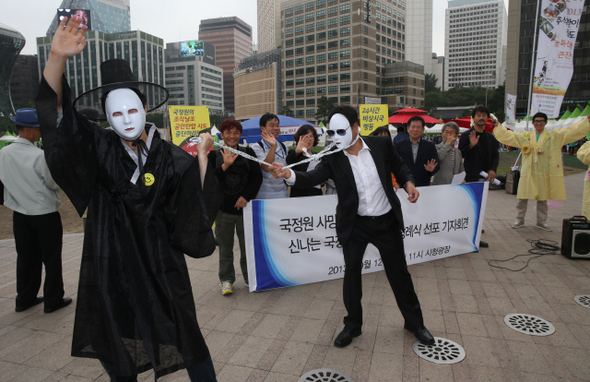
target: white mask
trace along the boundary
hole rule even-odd
[[[333,141],[337,148],[345,149],[351,144],[352,140],[352,127],[347,119],[344,115],[340,114],[334,114],[330,120],[329,125],[329,130],[334,131],[334,135],[330,136],[330,139]],[[340,135],[339,132],[341,132],[344,131],[344,135]]]
[[[146,119],[146,113],[143,105],[140,99],[136,93],[130,89],[126,88],[112,90],[107,96],[105,103],[105,111],[109,122],[116,133],[124,140],[132,141],[138,138],[144,130]]]

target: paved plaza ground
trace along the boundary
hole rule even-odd
[[[333,347],[333,340],[343,326],[342,321],[345,311],[342,301],[341,280],[337,280],[250,294],[239,276],[232,296],[221,296],[217,272],[217,252],[205,259],[187,259],[194,292],[199,323],[211,351],[219,382],[295,382],[306,372],[320,368],[334,369],[350,375],[356,382],[417,381],[590,381],[590,310],[573,301],[575,295],[590,294],[590,261],[569,260],[558,254],[534,259],[524,271],[516,272],[491,268],[487,260],[504,259],[527,252],[531,247],[526,239],[549,239],[561,243],[561,221],[581,212],[583,173],[566,177],[567,202],[551,202],[549,214],[553,233],[536,229],[534,203],[529,203],[526,227],[516,230],[509,228],[515,217],[516,197],[501,190],[489,192],[482,240],[489,242],[490,247],[477,252],[411,266],[410,270],[424,311],[426,325],[435,336],[447,338],[465,347],[466,359],[454,365],[437,365],[421,359],[412,350],[414,336],[403,329],[403,321],[383,271],[363,276],[363,303],[365,318],[362,335],[345,349]],[[22,313],[14,313],[16,255],[13,239],[0,240],[0,381],[109,381],[97,360],[70,357],[70,351],[75,304],[51,314],[44,314],[41,304]],[[83,234],[67,234],[64,239],[63,261],[66,296],[76,297]],[[502,319],[509,313],[527,313],[544,318],[556,326],[555,334],[544,337],[527,336],[508,328]],[[180,371],[159,380],[164,381],[188,381],[186,371]],[[526,257],[504,265],[517,268],[525,264]],[[153,372],[140,374],[139,381],[153,381]]]

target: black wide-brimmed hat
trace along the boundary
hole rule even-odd
[[[128,61],[121,59],[113,59],[105,61],[101,65],[101,78],[102,86],[85,92],[75,99],[74,104],[74,108],[79,112],[84,111],[84,115],[93,120],[105,120],[107,119],[102,107],[101,98],[111,91],[116,89],[127,88],[133,88],[138,90],[146,96],[146,106],[148,112],[155,110],[165,103],[169,97],[168,91],[163,87],[154,83],[137,81],[132,71]],[[97,113],[89,112],[93,110]]]

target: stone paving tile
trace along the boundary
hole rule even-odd
[[[474,365],[469,365],[470,372],[473,382],[504,382],[505,380],[503,373],[501,369],[486,366]]]
[[[363,275],[363,299],[364,317],[363,335],[355,339],[349,347],[342,349],[333,347],[333,340],[343,327],[342,320],[346,313],[342,301],[342,279],[250,294],[244,286],[239,270],[233,296],[221,296],[217,275],[218,259],[215,254],[207,258],[187,261],[193,287],[199,322],[211,352],[219,381],[295,381],[306,371],[326,367],[346,372],[358,381],[575,381],[590,380],[590,313],[573,301],[573,295],[590,293],[590,262],[565,259],[561,254],[534,259],[524,271],[514,272],[492,268],[487,261],[506,259],[531,249],[526,239],[548,238],[560,242],[560,219],[580,213],[582,176],[566,177],[569,200],[559,209],[549,210],[555,231],[545,234],[529,225],[518,231],[510,229],[514,213],[515,197],[501,192],[490,192],[486,212],[484,239],[492,244],[492,248],[473,253],[410,266],[424,314],[426,326],[437,336],[450,339],[463,345],[467,352],[466,360],[453,366],[432,364],[417,357],[411,348],[415,336],[402,328],[404,322],[383,271]],[[15,253],[13,240],[0,241],[0,381],[109,381],[97,360],[69,357],[74,305],[50,315],[42,314],[42,305],[18,314],[14,312],[15,282]],[[505,326],[503,319],[507,313],[529,313],[548,319],[556,326],[556,333],[547,337],[532,337],[517,332]],[[64,279],[66,283],[66,295],[76,298],[82,235],[64,237]],[[187,373],[182,370],[159,379],[163,382],[188,381]],[[502,264],[514,268],[526,264],[519,258]],[[153,371],[139,375],[138,381],[153,381]]]
[[[515,359],[519,370],[524,373],[534,373],[548,375],[553,375],[552,370],[548,365],[547,360],[544,358],[536,345],[532,343],[527,343],[512,341],[507,341],[508,347],[510,348],[511,352]]]
[[[232,356],[228,359],[227,364],[249,367],[250,368],[255,368],[258,364],[271,345],[273,341],[272,339],[255,337],[248,337],[234,352]]]
[[[252,371],[252,369],[245,367],[233,365],[226,365],[218,372],[217,379],[226,382],[246,382],[249,376]]]
[[[270,371],[289,375],[300,376],[304,373],[304,367],[313,348],[312,344],[293,341],[288,341],[284,346],[283,350]]]

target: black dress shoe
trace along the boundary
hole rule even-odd
[[[26,304],[17,304],[15,308],[15,311],[18,312],[22,312],[30,308],[43,302],[43,297],[36,297],[34,300]]]
[[[337,337],[334,342],[334,346],[341,348],[348,346],[352,341],[353,338],[356,337],[360,336],[362,333],[360,328],[355,328],[351,329],[345,327],[342,331]]]
[[[490,245],[486,242],[480,240],[480,248],[488,248],[489,246]]]
[[[405,329],[410,331],[410,332],[414,333],[415,337],[422,343],[426,345],[433,345],[435,344],[435,340],[431,333],[426,329],[423,325],[419,327],[414,327],[408,324],[405,324],[404,327]]]
[[[63,298],[63,299],[58,305],[47,307],[47,305],[44,309],[44,312],[47,313],[51,313],[62,308],[67,306],[72,303],[72,298]]]

